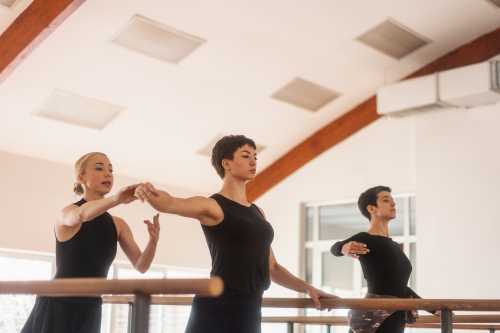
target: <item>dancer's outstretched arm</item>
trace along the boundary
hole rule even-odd
[[[172,196],[168,192],[156,189],[151,183],[143,183],[136,188],[135,192],[135,196],[142,201],[146,201],[155,209],[160,212],[174,214],[186,217],[194,218],[204,225],[211,226],[219,224],[222,220],[224,215],[220,207],[214,199],[198,196],[187,198],[180,198]]]
[[[72,204],[66,207],[62,210],[60,219],[58,221],[57,225],[60,226],[74,227],[78,226],[82,223],[89,221],[104,213],[108,210],[120,204],[124,204],[129,203],[135,200],[134,193],[136,189],[137,185],[132,185],[123,188],[115,195],[97,200],[94,200],[87,202],[80,206]]]

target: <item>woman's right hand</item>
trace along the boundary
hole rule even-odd
[[[353,241],[352,241],[343,245],[341,251],[344,256],[347,256],[358,259],[360,255],[368,254],[370,250],[367,248],[366,244]]]
[[[135,189],[134,194],[135,197],[143,202],[146,201],[152,197],[154,197],[158,196],[158,190],[150,183],[146,182],[146,183],[139,184]]]
[[[127,204],[137,199],[135,195],[136,188],[137,188],[139,184],[135,184],[123,188],[119,190],[119,191],[115,196],[118,203],[123,204]]]

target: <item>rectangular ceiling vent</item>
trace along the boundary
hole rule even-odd
[[[500,8],[500,0],[486,0],[486,1],[495,6],[499,8]]]
[[[195,36],[182,32],[140,15],[134,15],[130,20],[127,25],[113,40],[113,42],[130,50],[164,61],[176,64],[184,59],[206,41]]]
[[[215,145],[221,138],[225,136],[224,134],[220,134],[215,137],[206,145],[202,148],[197,151],[197,154],[205,156],[211,157],[212,153],[212,150]],[[256,150],[257,154],[260,154],[266,147],[257,143],[256,144],[257,149]]]
[[[73,93],[61,90],[55,90],[42,106],[35,114],[37,116],[60,122],[87,128],[101,130],[110,124],[124,109],[124,107],[112,104],[97,99],[79,96]]]
[[[430,40],[413,31],[392,19],[388,19],[360,36],[356,39],[366,45],[379,51],[386,55],[396,59],[400,59],[430,43]]]
[[[272,98],[312,112],[316,112],[341,95],[337,92],[302,78],[295,78],[273,94]]]
[[[0,0],[0,5],[8,8],[12,8],[14,5],[18,0]]]

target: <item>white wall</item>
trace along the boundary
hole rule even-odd
[[[61,208],[68,204],[80,200],[72,192],[74,175],[72,166],[6,153],[0,151],[0,199],[2,210],[0,241],[0,248],[17,249],[54,253],[55,249],[53,226]],[[208,251],[203,234],[198,222],[175,216],[162,214],[160,218],[161,224],[161,235],[156,257],[154,263],[187,267],[208,268],[210,264]],[[114,208],[110,212],[114,215],[123,217],[131,227],[135,237],[142,248],[146,244],[148,237],[147,231],[142,219],[152,218],[154,211],[146,205],[139,202],[134,202],[128,205]],[[138,180],[119,175],[119,165],[115,165],[115,190],[122,186],[134,183]],[[180,189],[169,187],[163,187],[175,194],[181,196],[189,196],[194,194]],[[127,259],[120,250],[118,259]]]
[[[500,268],[498,264],[500,225],[500,156],[499,152],[500,134],[498,127],[500,120],[500,105],[466,110],[444,111],[424,114],[416,118],[417,192],[417,207],[418,233],[420,245],[417,251],[418,282],[421,293],[435,297],[488,298],[499,298],[500,294],[498,279]]]

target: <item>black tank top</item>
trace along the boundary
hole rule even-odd
[[[61,242],[56,239],[56,273],[55,278],[99,277],[100,278],[106,278],[108,273],[109,268],[116,255],[117,249],[117,231],[112,216],[106,212],[88,222],[82,223],[80,230],[69,240]],[[83,199],[74,204],[78,206],[83,205],[86,201]]]
[[[222,278],[224,282],[225,294],[230,295],[250,295],[260,294],[270,286],[269,267],[270,248],[274,235],[273,227],[267,222],[257,206],[253,204],[249,207],[242,205],[219,194],[215,194],[211,196],[220,206],[224,214],[223,222],[215,226],[202,226],[212,259],[212,265],[211,276],[216,275]]]

